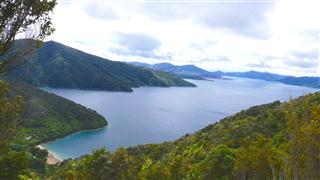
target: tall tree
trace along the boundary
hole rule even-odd
[[[320,108],[319,104],[320,100],[319,98],[312,98],[307,96],[301,98],[299,102],[291,101],[287,108],[286,117],[289,130],[289,140],[287,150],[289,154],[289,160],[287,165],[289,170],[289,177],[292,179],[320,179]]]
[[[21,59],[26,59],[25,56],[32,54],[33,50],[39,45],[36,43],[29,43],[33,41],[25,41],[24,45],[19,45],[19,50],[16,50],[7,55],[6,55],[13,44],[16,37],[28,39],[38,40],[38,41],[42,40],[47,36],[51,34],[55,30],[53,29],[50,14],[56,4],[56,0],[2,0],[0,3],[0,57],[1,55],[0,64],[0,74],[9,71],[19,65],[18,61]]]
[[[56,0],[1,0],[0,3],[0,76],[14,68],[20,65],[23,61],[28,60],[28,56],[32,54],[35,48],[37,48],[39,44],[34,42],[39,42],[54,31],[49,14],[56,4]],[[21,121],[19,121],[19,117],[21,110],[21,97],[16,97],[12,100],[8,99],[7,94],[9,89],[7,83],[0,79],[0,167],[0,179],[18,179],[19,174],[23,172],[26,164],[24,160],[24,153],[21,154],[21,160],[19,160],[14,152],[8,152],[8,146],[18,133]],[[14,48],[13,47],[16,37],[29,39],[23,41]]]

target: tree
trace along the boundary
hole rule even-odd
[[[262,135],[258,135],[255,140],[247,140],[243,142],[244,146],[240,148],[236,154],[236,159],[234,173],[237,179],[281,179],[283,173],[282,166],[283,168],[282,162],[282,158],[281,160],[282,155],[277,148],[274,147],[271,140],[267,138]]]
[[[0,81],[0,156],[4,153],[5,153],[7,148],[9,144],[15,137],[18,131],[19,125],[19,116],[21,109],[21,97],[17,97],[12,100],[12,101],[8,100],[7,96],[8,90],[8,85],[4,81]]]
[[[0,75],[2,75],[6,72],[19,65],[19,59],[28,54],[32,53],[33,45],[28,43],[25,47],[19,45],[20,48],[13,50],[10,49],[14,42],[16,37],[25,34],[25,37],[35,40],[41,40],[48,35],[50,35],[54,30],[52,27],[49,15],[56,4],[55,0],[2,0],[0,4]],[[7,99],[8,85],[4,81],[0,81],[0,134],[0,151],[13,139],[18,131],[19,123],[18,119],[21,106],[21,98],[17,97],[11,102]]]
[[[49,14],[56,4],[56,0],[1,0],[0,3],[0,76],[20,65],[30,57],[35,49],[39,46],[39,42],[54,31]],[[18,179],[19,174],[28,173],[24,170],[29,166],[24,152],[20,153],[21,154],[9,150],[8,146],[14,139],[18,133],[21,122],[19,116],[21,112],[21,97],[16,97],[11,100],[7,96],[9,88],[7,83],[3,81],[0,81],[0,179]],[[23,37],[28,39],[15,44],[15,37]]]
[[[229,148],[225,145],[222,144],[210,150],[204,160],[200,161],[201,162],[193,166],[193,168],[189,176],[196,179],[230,179],[231,177],[232,172],[235,160],[236,160],[235,154],[233,150]]]
[[[306,96],[297,101],[291,100],[287,107],[286,112],[286,118],[288,126],[289,141],[287,147],[287,153],[289,154],[287,162],[288,176],[291,179],[320,179],[320,109],[319,102],[320,104],[320,99],[316,97],[310,97]]]
[[[9,51],[13,44],[17,36],[39,41],[43,39],[54,31],[50,17],[50,13],[53,9],[56,4],[56,0],[2,0],[0,3],[0,54],[0,74],[7,72],[19,65],[21,63],[17,63],[19,59],[26,59],[25,56],[32,54],[33,50],[38,46],[38,43],[32,43],[32,41],[25,41],[25,45],[19,45],[19,50],[10,51],[9,55],[6,55]]]

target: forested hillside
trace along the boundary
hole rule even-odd
[[[151,64],[136,62],[132,62],[128,63],[137,66],[143,67],[151,69],[159,70],[175,74],[176,75],[183,78],[194,79],[203,80],[207,78],[221,78],[221,75],[212,74],[211,72],[205,70],[198,67],[194,65],[180,65],[182,66],[175,65],[168,63],[163,63]]]
[[[53,41],[45,42],[41,48],[37,49],[35,55],[23,65],[5,75],[7,79],[14,82],[21,82],[21,81],[40,87],[68,88],[115,91],[132,91],[132,87],[147,86],[158,86],[162,87],[177,86],[196,86],[174,75],[159,71],[136,67],[125,63],[107,60],[72,48]]]
[[[81,130],[97,129],[106,126],[107,122],[103,116],[92,110],[61,97],[44,91],[26,84],[18,83],[20,84],[14,84],[10,86],[10,96],[14,97],[14,96],[18,95],[22,96],[23,102],[23,111],[21,117],[23,124],[22,123],[23,128],[19,139],[25,144],[32,145],[59,138]]]
[[[253,107],[226,118],[214,124],[208,126],[192,135],[187,135],[175,141],[158,144],[141,145],[130,148],[121,148],[112,153],[103,149],[94,151],[92,155],[85,155],[79,159],[66,161],[55,167],[53,172],[48,175],[63,179],[189,179],[320,179],[320,93],[313,94],[304,96],[286,103],[275,102],[268,104]]]

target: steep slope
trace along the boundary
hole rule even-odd
[[[63,178],[75,176],[90,179],[106,176],[110,179],[230,179],[291,179],[295,177],[299,179],[319,179],[320,159],[319,160],[320,145],[318,140],[320,123],[320,93],[313,93],[285,103],[275,102],[268,104],[253,107],[226,118],[214,124],[208,126],[192,135],[187,135],[175,141],[158,144],[141,145],[130,148],[121,148],[113,153],[102,150],[95,151],[92,155],[87,155],[79,159],[67,162],[57,167],[54,176]]]
[[[23,130],[21,136],[21,140],[25,140],[27,137],[26,144],[35,144],[56,139],[81,130],[97,129],[106,126],[107,122],[103,116],[92,110],[61,97],[44,91],[26,84],[19,83],[11,85],[9,94],[12,96],[21,95],[23,99],[23,112],[22,116],[23,124]]]
[[[112,61],[88,54],[64,45],[51,41],[43,43],[43,47],[38,49],[35,55],[32,59],[22,66],[9,73],[6,77],[11,81],[21,82],[22,81],[37,86],[45,86],[59,88],[73,88],[98,90],[121,91],[132,91],[132,87],[147,86],[158,86],[162,87],[177,86],[194,86],[194,85],[182,79],[170,74],[143,68],[136,67],[125,63]]]

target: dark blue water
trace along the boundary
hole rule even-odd
[[[110,150],[114,150],[118,147],[149,143],[158,143],[164,141],[176,139],[188,133],[192,133],[200,129],[225,117],[252,106],[271,102],[277,100],[285,101],[290,97],[295,97],[316,91],[315,89],[304,87],[286,85],[272,82],[257,80],[237,78],[232,78],[232,80],[218,80],[210,81],[188,80],[198,86],[197,88],[175,87],[166,88],[150,87],[143,87],[135,89],[133,93],[112,92],[98,91],[74,90],[43,88],[48,91],[64,97],[94,110],[101,114],[108,120],[109,126],[100,130],[77,133],[43,145],[59,158],[63,159],[78,156],[89,153],[94,149],[102,147],[106,147]]]

